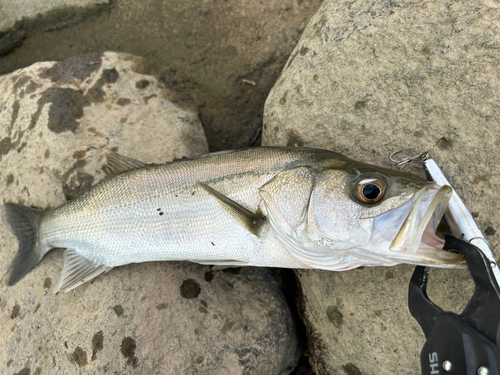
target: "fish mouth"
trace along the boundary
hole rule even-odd
[[[376,218],[373,223],[373,233],[378,233],[372,236],[372,240],[379,243],[383,241],[388,248],[385,252],[388,259],[398,262],[445,268],[463,268],[467,266],[462,254],[442,250],[445,241],[436,235],[436,229],[448,206],[453,191],[450,186],[442,186],[435,184],[429,184],[415,194],[409,202],[397,209]]]

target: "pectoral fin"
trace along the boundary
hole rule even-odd
[[[73,249],[65,249],[63,256],[64,264],[60,279],[55,288],[54,293],[61,291],[66,292],[71,290],[86,282],[91,280],[102,273],[107,272],[112,268],[94,262],[80,255]]]
[[[256,236],[260,227],[265,220],[266,219],[250,211],[244,207],[212,188],[206,184],[200,181],[195,181],[198,185],[214,197],[215,197],[222,207],[235,219],[244,227],[248,230]]]

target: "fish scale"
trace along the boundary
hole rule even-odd
[[[100,187],[81,199],[69,203],[50,213],[44,221],[41,231],[41,241],[48,248],[59,247],[75,249],[77,253],[97,263],[112,267],[133,262],[160,260],[235,260],[247,262],[255,258],[252,235],[238,225],[211,196],[196,185],[194,180],[203,180],[251,211],[255,211],[261,200],[257,189],[277,173],[282,163],[274,161],[270,152],[269,162],[263,161],[250,167],[243,163],[245,155],[238,154],[214,168],[210,166],[201,169],[199,164],[207,164],[208,159],[150,167],[121,175],[103,182]],[[278,167],[274,173],[269,165],[273,163]],[[159,215],[158,207],[162,209],[163,215]],[[220,173],[227,174],[221,179]],[[250,175],[251,179],[244,177]]]
[[[433,197],[439,189],[429,190],[427,182],[413,175],[360,163],[330,151],[301,148],[258,148],[239,151],[218,153],[163,165],[149,165],[117,155],[110,155],[108,166],[115,176],[102,181],[80,197],[50,211],[39,211],[11,203],[2,206],[2,217],[21,243],[8,284],[17,283],[51,248],[64,248],[64,263],[61,279],[54,289],[67,291],[117,266],[148,261],[183,260],[222,266],[255,266],[344,270],[363,265],[392,265],[403,262],[435,265],[445,267],[455,266],[461,261],[438,249],[423,256],[389,250],[391,239],[397,235],[401,243],[404,234],[387,232],[377,237],[375,223],[384,223],[384,215],[402,221],[383,227],[398,230],[407,215],[422,215],[421,211],[438,204]],[[361,201],[351,192],[360,181],[368,181],[386,185],[381,200],[374,204]],[[414,201],[425,202],[425,207],[411,208]],[[371,186],[369,191],[382,192],[378,187]]]

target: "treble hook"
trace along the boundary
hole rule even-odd
[[[426,161],[429,157],[429,152],[427,151],[421,153],[413,156],[404,158],[400,160],[396,160],[392,157],[395,155],[402,152],[411,150],[413,149],[402,149],[392,153],[389,157],[392,162],[393,160],[395,166],[400,166],[401,171],[404,167],[406,165],[412,161],[417,160]]]

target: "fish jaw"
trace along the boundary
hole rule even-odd
[[[433,183],[416,192],[412,199],[404,205],[385,214],[373,218],[371,226],[370,250],[395,263],[403,263],[444,268],[466,268],[465,260],[461,254],[442,250],[444,241],[435,234],[436,229],[448,205],[452,192],[452,188],[448,186],[441,186]]]

